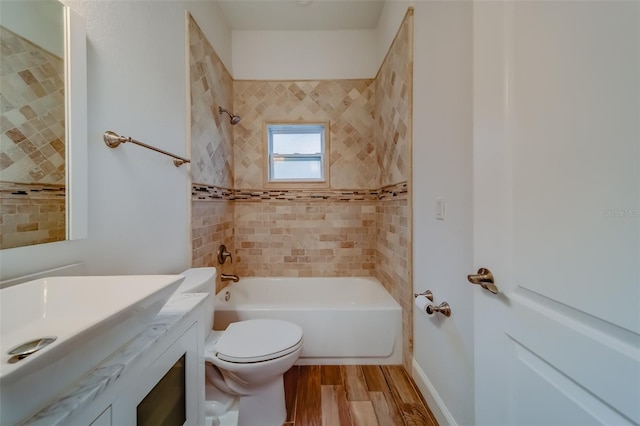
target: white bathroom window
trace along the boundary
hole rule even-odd
[[[328,162],[325,155],[328,150],[327,123],[305,123],[301,124],[293,123],[267,123],[266,128],[267,150],[268,165],[267,170],[267,182],[271,184],[276,183],[328,183]]]

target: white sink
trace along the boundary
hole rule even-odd
[[[149,275],[145,276],[95,276],[43,278],[0,290],[0,424],[12,425],[32,414],[49,400],[141,332],[154,317],[185,278],[179,275]],[[47,337],[56,337],[55,341],[36,352],[16,362],[8,352],[17,346],[33,340]]]

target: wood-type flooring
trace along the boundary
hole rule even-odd
[[[438,426],[436,421],[414,382],[402,366],[358,365],[315,365],[311,366],[294,366],[284,376],[287,417],[284,426]]]

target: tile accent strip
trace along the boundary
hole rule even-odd
[[[34,184],[0,182],[0,213],[2,217],[0,221],[0,249],[5,249],[66,240],[66,210],[65,187],[60,185]]]
[[[66,189],[64,185],[35,184],[25,183],[4,182],[0,182],[0,197],[5,198],[21,197],[38,198],[43,198],[64,197],[66,194]]]
[[[235,189],[196,183],[192,184],[192,200],[216,200],[239,201],[315,201],[369,201],[393,199],[405,199],[407,195],[407,181],[370,190],[350,189],[305,190],[289,189],[265,190]]]

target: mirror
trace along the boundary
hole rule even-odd
[[[0,36],[2,43],[0,54],[0,194],[1,219],[0,250],[86,237],[86,209],[86,46],[84,24],[69,8],[54,0],[32,1],[1,1]],[[80,183],[76,182],[83,171],[85,176]],[[72,157],[80,161],[71,162]]]

